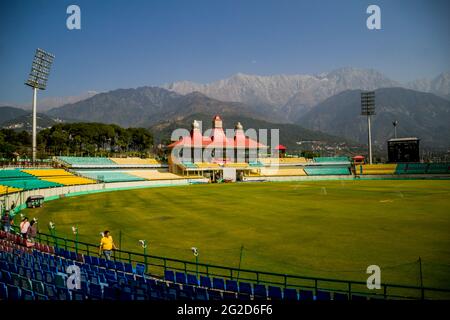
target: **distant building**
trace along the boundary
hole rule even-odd
[[[393,163],[401,163],[416,162],[420,162],[419,143],[420,139],[413,137],[409,137],[407,138],[397,138],[391,139],[387,141],[388,145],[388,162]]]

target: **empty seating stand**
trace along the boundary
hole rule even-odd
[[[349,167],[343,167],[345,166],[340,167],[324,166],[309,166],[304,169],[307,175],[313,176],[318,175],[349,175],[350,173]]]
[[[395,174],[397,166],[397,164],[367,164],[365,165],[360,165],[356,166],[356,174],[369,175],[386,175]]]
[[[205,301],[226,300],[246,301],[251,300],[276,300],[297,301],[320,300],[348,300],[348,295],[344,293],[304,289],[286,288],[270,285],[252,283],[203,275],[197,275],[176,270],[165,269],[164,279],[153,277],[145,273],[145,268],[143,264],[137,263],[134,268],[130,263],[118,261],[108,261],[99,257],[79,254],[59,248],[55,248],[41,244],[36,244],[36,248],[32,249],[22,246],[20,237],[0,231],[0,300],[73,300],[77,301],[90,300],[154,300],[158,301],[167,300]],[[66,285],[68,278],[67,267],[75,264],[80,268],[81,287],[69,290]],[[364,300],[368,297],[352,294],[351,300]]]
[[[146,179],[128,173],[123,171],[89,170],[77,170],[78,174],[88,178],[93,179],[104,182],[119,182],[140,181],[145,181]]]
[[[319,163],[338,163],[349,164],[350,162],[348,158],[346,157],[315,157],[313,160],[314,162]]]

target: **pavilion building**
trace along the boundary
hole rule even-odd
[[[172,143],[168,146],[169,155],[168,156],[170,170],[175,173],[179,174],[188,175],[192,174],[213,177],[217,178],[236,177],[242,176],[256,167],[263,165],[258,161],[259,153],[267,153],[267,146],[245,135],[243,127],[239,122],[236,124],[232,135],[225,133],[222,120],[217,114],[213,119],[210,135],[203,135],[201,131],[199,122],[194,119],[191,130],[188,135],[179,137],[179,140]]]

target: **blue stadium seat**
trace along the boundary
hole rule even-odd
[[[327,291],[317,290],[316,293],[316,300],[323,301],[327,301],[331,300],[331,293]]]
[[[298,299],[297,290],[292,288],[284,288],[284,300],[291,301],[297,301]]]
[[[348,294],[344,293],[335,292],[333,295],[333,300],[344,301],[348,300]]]
[[[175,281],[180,284],[185,284],[187,283],[186,278],[186,274],[181,272],[176,272],[175,277]]]
[[[270,299],[275,300],[281,300],[282,298],[282,294],[281,289],[280,287],[270,286],[268,288],[268,295]]]
[[[7,284],[8,294],[8,299],[11,300],[20,300],[21,298],[21,291],[19,287],[18,286],[8,285]]]
[[[99,266],[103,268],[107,268],[107,260],[103,258],[99,258]]]
[[[164,275],[164,279],[168,281],[175,282],[175,276],[173,271],[169,270],[165,270]]]
[[[35,271],[35,279],[42,282],[43,280],[44,282],[44,276],[42,272],[43,271]]]
[[[238,293],[238,300],[243,301],[249,301],[251,300],[251,296],[249,294],[243,293]]]
[[[92,283],[90,283],[89,286],[89,297],[95,299],[102,299],[102,289],[101,285]]]
[[[49,297],[50,300],[56,300],[57,298],[57,292],[55,286],[52,284],[48,284],[48,283],[44,285],[45,289],[45,295]]]
[[[45,272],[45,276],[44,281],[49,284],[55,283],[54,282],[54,274],[52,272],[48,271],[49,272]]]
[[[299,293],[300,301],[309,300],[314,300],[314,295],[312,291],[308,290],[300,290]]]
[[[131,264],[130,263],[126,263],[124,264],[125,268],[125,272],[128,273],[133,273],[133,269]]]
[[[213,287],[214,289],[225,290],[225,286],[224,279],[220,278],[213,278]]]
[[[86,298],[86,293],[82,291],[78,290],[74,290],[73,292],[72,290],[72,300],[75,301],[84,301]]]
[[[140,275],[144,275],[145,271],[145,265],[140,263],[137,263],[136,266],[136,274]]]
[[[208,295],[208,299],[212,301],[217,301],[222,300],[222,296],[220,291],[212,289],[207,289]]]
[[[8,289],[5,283],[1,283],[0,281],[0,300],[8,300]]]
[[[225,285],[225,287],[227,291],[238,292],[238,286],[237,281],[233,280],[226,280]]]
[[[239,293],[241,293],[250,295],[254,294],[252,292],[252,288],[250,283],[244,282],[239,282]]]
[[[7,284],[13,284],[13,279],[12,281],[11,273],[8,271],[3,271],[4,282]]]
[[[91,261],[94,266],[99,266],[100,264],[99,257],[97,257],[93,256],[92,258],[91,256]]]
[[[89,265],[92,264],[92,257],[88,255],[85,255],[84,258],[85,263]]]
[[[110,269],[116,269],[116,265],[114,261],[110,260],[108,261],[107,262],[107,268]]]
[[[36,280],[32,280],[33,288],[34,293],[45,294],[44,283],[43,285],[42,281]]]
[[[69,251],[69,259],[75,261],[78,259],[77,253],[73,251]]]
[[[105,286],[103,292],[103,299],[106,300],[117,300],[119,296],[119,292],[117,288],[113,287]]]
[[[118,271],[125,272],[125,266],[123,262],[118,261],[117,260],[115,264],[116,266],[116,270]]]
[[[199,283],[196,275],[191,274],[187,274],[187,283],[190,285],[197,285],[195,286],[199,285]]]
[[[355,294],[352,294],[351,296],[351,300],[358,301],[367,301],[367,296]]]
[[[129,301],[133,300],[133,296],[131,292],[125,291],[120,291],[119,299],[122,301]]]
[[[35,296],[33,292],[33,291],[25,289],[21,289],[21,299],[27,301],[31,301],[35,300]]]
[[[237,299],[236,294],[235,292],[230,292],[226,291],[224,292],[223,293],[223,299],[226,300],[235,300]]]
[[[56,287],[57,291],[57,300],[67,300],[67,301],[71,300],[70,290],[69,292],[68,288],[58,287]]]
[[[212,288],[212,286],[211,279],[208,277],[204,276],[200,276],[200,286],[208,288]]]
[[[50,299],[45,295],[37,293],[35,295],[35,299],[39,301],[46,301]]]
[[[196,299],[202,301],[206,301],[208,298],[207,294],[207,290],[204,288],[196,288],[195,292],[196,294]]]
[[[266,288],[264,285],[260,284],[255,284],[254,287],[254,293],[255,299],[260,299],[258,300],[265,299],[263,300],[267,299],[267,293]]]

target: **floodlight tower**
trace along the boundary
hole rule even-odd
[[[392,123],[394,127],[394,138],[397,138],[397,129],[398,121],[396,120],[392,122]]]
[[[367,92],[361,92],[361,114],[367,116],[368,128],[368,137],[369,159],[369,164],[372,164],[372,152],[371,131],[371,115],[375,115],[375,92],[373,91],[369,91]]]
[[[25,84],[33,88],[32,118],[32,159],[34,164],[36,160],[36,113],[37,91],[38,89],[45,90],[46,88],[51,65],[55,56],[43,50],[38,48],[36,51],[32,64],[31,71],[27,80]]]

